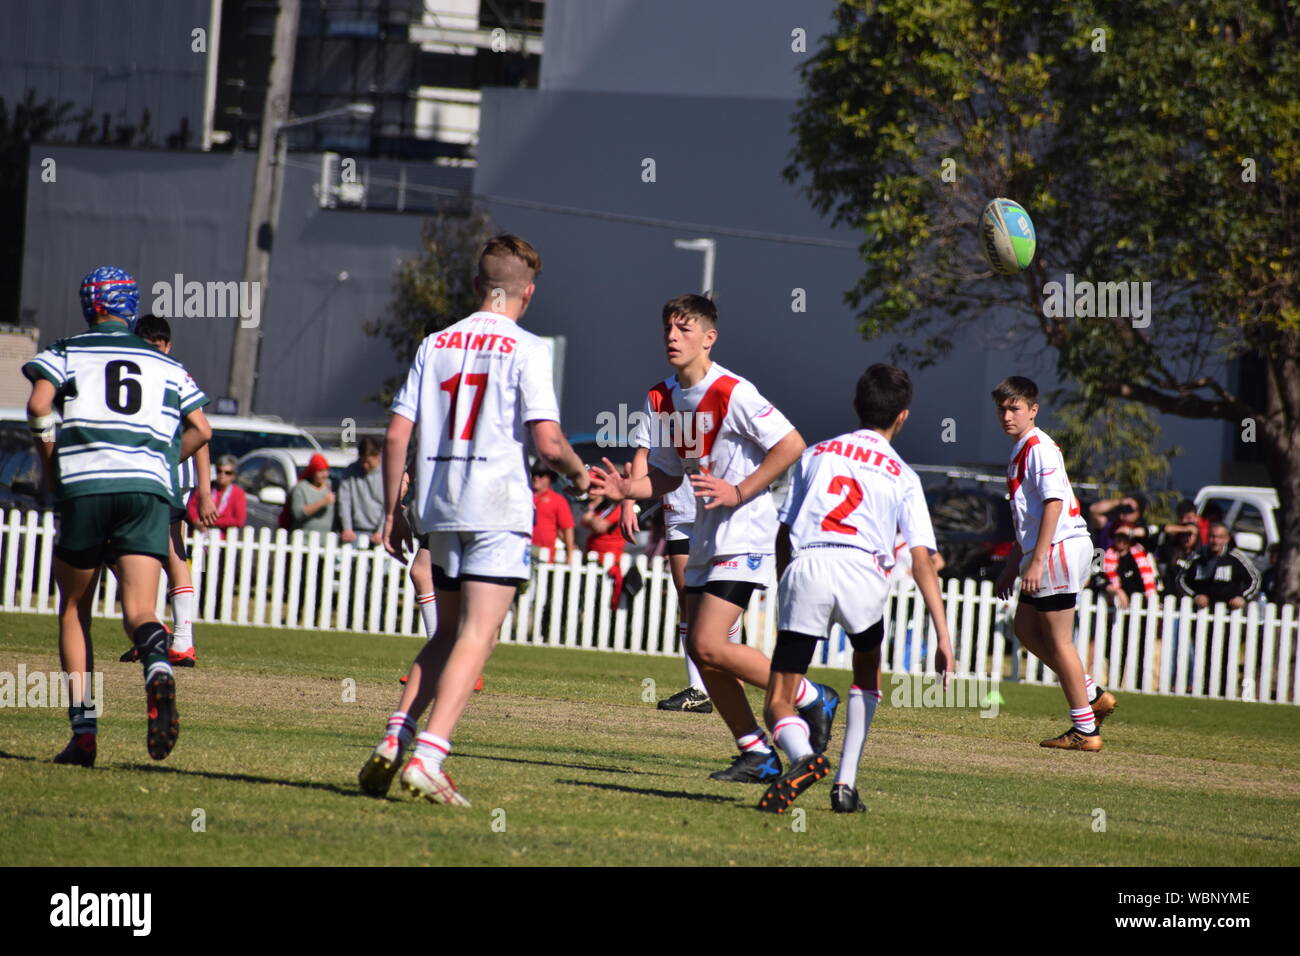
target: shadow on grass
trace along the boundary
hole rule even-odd
[[[207,779],[235,782],[284,786],[307,790],[320,790],[351,798],[364,798],[368,800],[376,800],[358,789],[341,787],[337,785],[325,783],[269,778],[237,773],[224,773],[182,769],[158,764],[135,764],[120,764],[120,769],[157,773],[199,777]],[[384,797],[386,802],[401,802],[389,797]]]
[[[732,804],[740,802],[733,798],[711,794],[696,793],[684,791],[673,791],[657,789],[630,787],[616,784],[573,780],[557,780],[556,782],[562,784],[588,787],[630,794],[725,804]]]
[[[0,751],[0,759],[19,760],[33,762],[37,762],[41,759],[39,758],[24,755],[12,754],[4,751]]]
[[[568,769],[576,769],[617,774],[640,775],[654,775],[647,772],[628,769],[589,764],[563,763],[549,761],[478,754],[467,752],[456,752],[455,757],[460,758],[466,758],[554,767]]]

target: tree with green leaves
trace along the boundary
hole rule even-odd
[[[489,217],[480,210],[465,214],[443,213],[424,220],[421,229],[421,249],[419,257],[400,261],[394,280],[394,295],[384,316],[362,326],[368,335],[386,337],[403,372],[385,380],[380,392],[371,398],[387,408],[405,379],[406,372],[421,342],[431,332],[447,327],[475,311],[482,301],[473,288],[479,253],[494,233]]]
[[[1300,293],[1295,255],[1300,246],[1300,3],[1295,0],[1156,0],[1007,3],[1000,0],[841,0],[831,30],[804,68],[805,91],[795,118],[796,143],[786,177],[802,184],[816,209],[861,232],[865,271],[847,295],[867,338],[897,332],[905,342],[896,358],[926,365],[944,356],[954,331],[976,315],[997,319],[1054,350],[1058,369],[1096,410],[1109,399],[1123,399],[1179,416],[1231,422],[1244,441],[1258,441],[1281,502],[1281,598],[1300,603]],[[981,268],[975,224],[983,204],[995,196],[1013,197],[1030,211],[1038,231],[1038,256],[1021,275],[1002,279]],[[1068,276],[1109,287],[1105,308],[1057,308],[1049,285]],[[1256,399],[1234,378],[1232,358],[1258,356],[1265,380]],[[1141,316],[1126,295],[1129,282],[1150,283],[1150,310]]]

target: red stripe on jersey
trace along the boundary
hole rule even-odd
[[[673,409],[671,391],[666,382],[660,382],[649,391],[648,398],[652,411],[657,412],[671,413]]]
[[[1034,435],[1029,438],[1016,456],[1012,463],[1015,467],[1016,473],[1014,477],[1008,476],[1007,483],[1010,495],[1014,497],[1018,489],[1023,482],[1027,471],[1027,460],[1029,451],[1039,443],[1038,435]]]
[[[697,456],[703,459],[709,458],[715,440],[720,431],[728,411],[732,392],[739,383],[739,379],[729,376],[722,376],[709,388],[701,400],[695,413],[696,431],[700,446]],[[702,414],[712,414],[712,426],[707,433],[700,434],[698,426]],[[685,448],[678,448],[679,454],[683,457],[687,457]]]

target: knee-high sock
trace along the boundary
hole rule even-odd
[[[688,630],[688,624],[683,622],[678,625],[679,638],[684,656],[689,686],[707,695],[707,689],[697,666],[691,657],[687,648]]]
[[[437,627],[437,617],[436,592],[416,596],[417,605],[419,609],[427,639],[431,639],[435,636]]]
[[[192,622],[196,601],[194,588],[190,586],[178,586],[169,591],[173,621],[173,631],[172,646],[174,650],[184,651],[193,646]]]
[[[849,691],[842,753],[835,783],[855,786],[857,770],[870,726],[881,697],[880,690],[868,691],[854,684]]]

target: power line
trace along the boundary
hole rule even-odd
[[[818,247],[857,250],[857,242],[712,225],[652,217],[637,216],[516,198],[468,192],[451,188],[402,183],[397,180],[371,178],[367,185],[401,187],[408,193],[421,192],[445,197],[544,212],[667,229],[684,232],[694,232],[745,239],[778,242]],[[318,165],[291,160],[286,165],[317,172]]]

